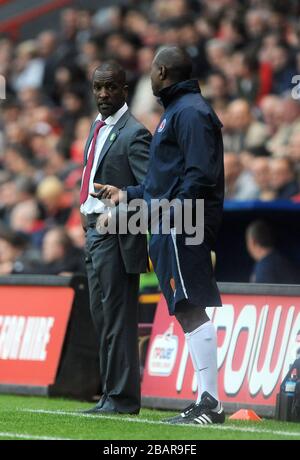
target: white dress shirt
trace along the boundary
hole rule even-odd
[[[103,147],[110,133],[115,125],[128,109],[126,102],[116,113],[109,117],[105,119],[106,125],[102,127],[99,131],[97,138],[95,150],[95,155],[91,172],[89,186],[89,192],[95,192],[94,185],[94,179],[98,162],[99,157],[101,153]],[[81,205],[80,210],[82,214],[86,215],[94,213],[103,213],[106,208],[102,201],[89,195],[88,196],[87,200]],[[101,114],[99,114],[95,121],[102,120]],[[89,148],[88,154],[89,156],[92,144],[91,141]],[[82,177],[84,177],[85,167],[84,169]]]

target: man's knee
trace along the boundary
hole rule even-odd
[[[185,306],[181,305],[177,310],[176,308],[175,316],[178,321],[183,329],[185,333],[191,332],[196,329],[209,320],[209,318],[205,312],[205,308],[199,307],[194,306],[186,304]]]

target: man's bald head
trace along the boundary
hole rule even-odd
[[[192,68],[192,62],[190,57],[186,51],[176,46],[163,48],[158,52],[154,58],[154,63],[158,66],[165,66],[168,72],[168,76],[175,81],[182,81],[191,78]]]
[[[160,90],[172,84],[187,80],[191,78],[192,68],[192,62],[190,57],[186,51],[179,47],[175,46],[161,48],[155,56],[152,65],[151,78],[153,93],[157,96]]]
[[[93,79],[100,74],[104,73],[111,74],[114,78],[117,81],[121,84],[125,85],[126,83],[126,73],[122,66],[116,61],[111,60],[109,61],[103,62],[101,65],[96,68],[94,72]]]

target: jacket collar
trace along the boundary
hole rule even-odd
[[[108,152],[110,148],[116,140],[119,135],[121,129],[123,129],[127,122],[130,117],[130,113],[128,109],[121,117],[117,122],[111,131],[109,136],[107,138],[102,148],[100,155],[98,159],[97,167],[97,171],[99,167],[104,158]]]
[[[189,93],[201,93],[198,82],[195,78],[191,80],[187,80],[177,83],[173,84],[170,86],[163,89],[159,92],[159,97],[162,103],[165,108],[176,98],[184,94]]]
[[[102,149],[98,162],[99,165],[100,163],[108,151],[110,147],[116,139],[118,136],[121,129],[123,129],[131,115],[128,109],[127,110],[121,117],[117,122],[112,129],[103,146]],[[88,139],[86,143],[84,154],[84,164],[86,164],[87,160],[87,156],[90,144],[92,140],[95,128],[95,125],[96,121],[95,121],[92,126],[90,134]]]

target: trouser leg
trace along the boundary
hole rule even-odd
[[[106,393],[105,384],[106,380],[107,364],[107,357],[108,353],[107,346],[104,333],[102,333],[104,329],[104,322],[103,313],[102,296],[101,287],[96,273],[94,269],[93,270],[92,260],[89,253],[86,258],[86,267],[88,278],[89,293],[90,303],[90,311],[92,319],[96,332],[98,342],[99,350],[99,360],[100,376],[101,392],[104,398]]]
[[[140,407],[140,380],[138,346],[138,303],[139,275],[126,273],[119,247],[118,235],[109,235],[101,236],[94,232],[90,236],[89,247],[93,269],[99,281],[101,300],[101,311],[96,310],[93,314],[96,322],[98,322],[97,329],[101,337],[101,346],[100,353],[102,363],[105,363],[106,371],[102,373],[105,377],[104,387],[107,398],[105,405],[107,409],[117,410],[119,412],[131,412],[138,411]]]

